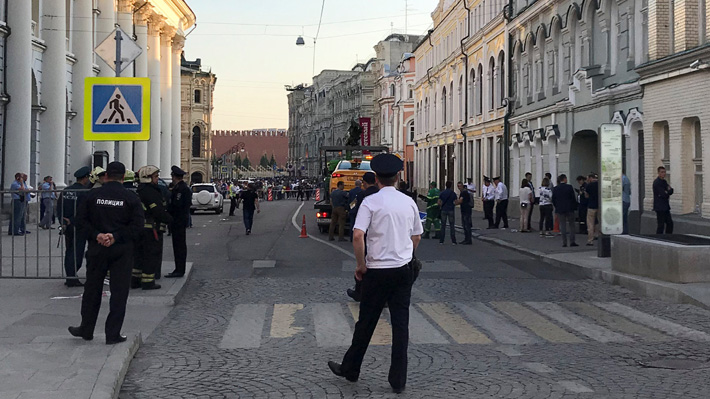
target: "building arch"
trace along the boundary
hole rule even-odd
[[[443,86],[441,99],[442,105],[442,126],[445,126],[447,123],[447,90],[446,85]]]
[[[193,158],[198,158],[202,157],[202,130],[199,125],[195,125],[192,129],[192,149],[191,154]]]
[[[191,173],[190,178],[190,184],[194,184],[203,183],[204,181],[204,176],[205,176],[201,171],[196,171]]]
[[[464,119],[465,110],[464,93],[465,88],[464,85],[464,76],[460,74],[458,85],[458,118],[461,123]]]
[[[483,112],[483,65],[479,63],[477,73],[478,78],[476,85],[476,101],[477,105],[476,114],[480,116]]]
[[[598,141],[597,132],[593,130],[582,130],[574,133],[570,146],[569,160],[570,168],[570,175],[575,177],[579,175],[587,176],[591,171],[598,173],[599,162],[598,151]]]

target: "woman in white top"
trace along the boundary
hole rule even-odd
[[[521,212],[520,225],[520,232],[529,232],[528,217],[531,208],[531,204],[533,200],[532,190],[529,186],[529,183],[527,179],[523,179],[521,184],[521,188],[519,193],[520,201]]]
[[[547,177],[543,179],[541,187],[539,189],[540,197],[540,207],[539,205],[540,215],[539,230],[541,236],[546,235],[551,236],[553,228],[553,216],[552,193],[549,180]]]

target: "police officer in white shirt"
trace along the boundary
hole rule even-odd
[[[495,228],[500,228],[500,222],[502,219],[504,224],[503,228],[506,229],[509,227],[508,224],[507,212],[508,204],[508,190],[506,186],[501,182],[500,177],[494,177],[492,182],[496,185],[495,198],[497,202],[496,209],[496,217]]]
[[[370,166],[375,173],[380,191],[367,197],[360,206],[354,227],[353,242],[357,265],[354,277],[363,283],[359,318],[356,324],[351,346],[345,355],[341,364],[331,361],[327,363],[332,372],[353,382],[358,380],[364,356],[384,306],[388,303],[392,324],[392,357],[388,380],[395,393],[400,393],[405,389],[407,374],[407,354],[409,331],[409,307],[414,276],[410,263],[423,231],[417,206],[412,198],[396,190],[397,173],[403,168],[403,161],[391,154],[381,154],[372,159]],[[367,257],[365,253],[365,233],[367,233]]]
[[[472,197],[472,199],[474,198],[477,191],[477,189],[476,184],[472,182],[472,178],[467,178],[467,183],[465,186],[469,193],[471,193]]]
[[[484,177],[484,184],[482,196],[484,212],[485,219],[488,221],[488,229],[494,229],[493,211],[495,204],[495,194],[496,190],[494,186],[493,186],[489,177]]]

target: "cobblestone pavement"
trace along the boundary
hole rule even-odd
[[[131,366],[119,398],[382,398],[708,398],[710,370],[705,362],[710,358],[710,312],[688,305],[671,304],[637,297],[626,290],[597,281],[583,280],[523,256],[479,243],[471,247],[440,246],[432,241],[424,242],[419,255],[428,262],[413,292],[410,322],[409,377],[406,392],[395,396],[387,383],[391,339],[386,311],[368,350],[359,382],[351,383],[332,375],[326,365],[328,360],[340,361],[351,336],[356,309],[343,293],[352,283],[351,272],[344,271],[352,260],[343,254],[312,240],[297,241],[293,227],[283,222],[295,209],[292,203],[267,204],[271,216],[265,216],[263,230],[248,238],[230,235],[239,221],[207,222],[200,253],[190,254],[197,270],[182,300],[143,345]],[[671,358],[697,361],[697,368],[682,370],[643,367],[652,360]],[[274,259],[273,268],[250,268],[253,260]],[[228,250],[217,253],[215,248],[223,248],[226,236]],[[307,259],[289,255],[307,253]]]

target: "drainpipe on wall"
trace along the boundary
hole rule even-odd
[[[507,95],[504,100],[504,104],[506,108],[506,112],[504,116],[504,129],[503,144],[505,148],[503,152],[504,156],[504,172],[503,181],[506,187],[510,187],[510,138],[511,133],[510,124],[510,118],[514,111],[514,102],[510,97],[510,91],[513,83],[512,52],[512,41],[510,37],[508,37],[507,56],[507,61],[506,65],[507,73]],[[508,4],[504,7],[503,14],[506,21],[509,22],[513,19],[513,0],[509,0]]]
[[[0,171],[5,171],[6,138],[7,136],[6,131],[7,109],[6,105],[10,102],[10,95],[5,91],[5,87],[3,87],[3,92],[1,95],[7,99],[3,112],[2,119],[2,153],[0,167]],[[11,29],[8,24],[8,14],[9,0],[4,0],[4,12],[3,19],[6,24],[7,34],[4,41],[3,52],[3,82],[7,84],[7,62],[8,52],[7,39],[11,34]],[[0,189],[5,189],[4,173],[0,173]],[[5,202],[0,200],[0,207],[2,202]]]
[[[463,168],[466,173],[467,158],[467,143],[466,139],[467,137],[464,128],[468,126],[468,75],[469,77],[468,68],[468,56],[465,52],[464,41],[470,37],[471,31],[470,8],[466,5],[466,0],[462,0],[464,8],[467,10],[467,15],[469,18],[467,25],[467,35],[461,39],[460,43],[461,55],[463,56],[464,66],[464,84],[463,88],[464,92],[464,122],[460,129],[463,139],[463,143],[464,147],[463,152]],[[461,177],[461,181],[465,181],[466,176],[465,175]]]

